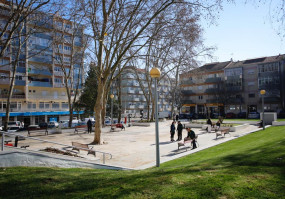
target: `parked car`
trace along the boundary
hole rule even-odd
[[[48,124],[48,128],[57,128],[59,125],[59,123],[54,121],[50,121]]]
[[[260,117],[260,113],[256,112],[249,112],[248,117],[250,119],[259,119]]]
[[[8,123],[8,127],[17,126],[21,127],[21,122],[19,121],[9,121]]]
[[[237,114],[237,118],[246,118],[246,112],[241,112]]]
[[[236,114],[232,112],[230,112],[226,114],[226,118],[229,119],[235,118],[236,116]]]
[[[11,126],[13,127],[8,127],[7,132],[10,133],[14,133],[20,131],[21,127],[19,126]]]
[[[43,123],[39,123],[39,127],[42,128],[47,128],[48,124],[44,122]]]

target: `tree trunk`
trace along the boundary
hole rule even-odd
[[[100,79],[99,79],[97,91],[98,91],[97,96],[96,102],[95,105],[95,110],[94,108],[96,122],[95,123],[95,133],[93,143],[96,144],[102,144],[101,133],[102,124],[102,120],[101,116],[103,107],[103,100],[104,94],[105,82]]]

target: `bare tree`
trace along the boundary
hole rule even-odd
[[[55,67],[59,67],[60,80],[61,81],[63,77],[63,82],[60,82],[59,88],[62,84],[64,88],[65,86],[68,101],[69,111],[69,128],[72,124],[73,115],[75,104],[80,94],[80,89],[82,88],[82,84],[84,71],[83,63],[84,65],[84,53],[88,43],[88,36],[84,34],[84,30],[83,17],[80,13],[80,11],[74,1],[69,4],[63,9],[61,13],[58,14],[55,20],[54,37],[53,43],[55,51]]]

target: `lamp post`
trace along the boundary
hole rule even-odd
[[[262,97],[262,112],[263,110],[262,117],[262,121],[263,131],[265,129],[264,118],[264,96],[266,93],[266,91],[265,90],[261,90],[260,93]]]
[[[159,78],[161,73],[159,69],[155,67],[150,70],[150,75],[155,81],[155,129],[156,145],[156,166],[159,167],[160,165],[160,160],[159,143],[159,136],[158,119],[158,109],[157,102],[158,98],[157,93],[157,84],[158,78]]]
[[[112,129],[113,119],[113,101],[114,95],[112,94],[110,95],[111,101],[111,127]]]

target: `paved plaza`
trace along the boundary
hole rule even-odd
[[[133,126],[125,128],[127,130],[110,132],[110,127],[103,128],[102,136],[104,141],[104,145],[94,145],[94,150],[96,150],[111,153],[113,157],[106,160],[106,164],[133,169],[142,169],[155,166],[156,162],[155,135],[155,123],[150,123],[150,127]],[[230,135],[216,139],[216,133],[207,133],[199,128],[192,128],[198,136],[198,142],[199,146],[197,149],[193,150],[182,148],[178,151],[178,142],[170,142],[170,126],[172,121],[168,120],[163,122],[159,122],[160,155],[161,163],[187,155],[224,142],[255,131],[260,130],[256,125],[249,125],[242,130],[230,133]],[[48,135],[40,134],[32,134],[32,137],[59,143],[70,145],[73,140],[80,143],[88,144],[92,142],[94,137],[94,133],[90,134],[84,133],[74,134],[74,129],[66,129],[60,134],[52,134]],[[29,150],[33,150],[37,151],[44,148],[49,147],[57,148],[62,150],[65,147],[51,143],[45,143],[35,140],[27,139],[19,142],[19,146],[27,145],[31,146],[26,149]],[[80,151],[79,155],[91,161],[98,162],[98,159],[84,151]],[[184,129],[182,137],[186,137],[187,133]],[[175,135],[175,139],[177,139],[177,132]],[[188,121],[183,124],[188,124]]]

